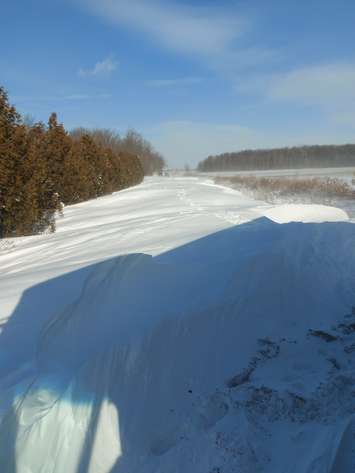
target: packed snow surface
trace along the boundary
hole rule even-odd
[[[96,200],[66,208],[55,234],[9,240],[0,253],[0,472],[11,473],[349,473],[355,472],[355,228],[342,210],[321,206],[272,206],[246,198],[240,193],[203,179],[183,178],[149,178],[140,186]]]

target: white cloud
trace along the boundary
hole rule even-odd
[[[241,93],[260,94],[265,96],[268,100],[277,101],[295,101],[313,105],[325,105],[355,100],[355,64],[331,64],[327,65],[314,65],[280,73],[265,75],[252,76],[241,80],[236,83],[236,92]]]
[[[237,94],[261,95],[269,103],[285,103],[316,107],[323,116],[339,124],[348,125],[355,127],[355,63],[335,63],[334,64],[316,65],[295,69],[282,73],[256,76],[241,80],[236,85]]]
[[[37,97],[25,96],[14,96],[12,100],[16,103],[27,102],[52,102],[75,101],[95,100],[102,99],[107,99],[112,97],[112,94],[102,93],[100,94],[95,94],[91,95],[87,94],[76,94],[64,95],[42,96]]]
[[[107,76],[109,75],[117,69],[118,63],[114,58],[113,56],[109,56],[101,61],[97,62],[92,69],[84,69],[80,68],[78,72],[79,76],[85,77],[86,76]]]
[[[146,86],[157,88],[168,88],[181,87],[192,86],[197,84],[201,84],[205,79],[198,77],[182,77],[184,78],[168,79],[159,79],[149,80],[145,82]]]
[[[330,64],[328,65],[317,65],[294,70],[286,73],[274,76],[269,82],[266,92],[268,98],[275,100],[296,100],[311,104],[316,104],[324,106],[331,104],[342,102],[346,102],[355,100],[355,64]]]
[[[112,95],[110,94],[103,93],[101,94],[90,95],[86,94],[77,94],[67,95],[57,98],[59,100],[66,100],[79,101],[83,100],[102,99],[107,99],[112,97]]]
[[[69,0],[80,5],[92,14],[100,17],[112,24],[129,29],[143,35],[159,47],[173,52],[194,57],[204,61],[211,69],[229,77],[235,72],[265,65],[280,60],[281,53],[265,46],[253,45],[245,46],[241,40],[251,30],[252,22],[246,15],[241,13],[242,7],[231,6],[227,7],[216,2],[196,2],[190,5],[185,4],[177,0]]]
[[[202,7],[184,6],[180,4],[159,0],[76,0],[88,8],[95,14],[99,15],[109,21],[119,25],[123,25],[145,33],[154,39],[161,45],[172,50],[184,53],[196,53],[206,55],[217,55],[228,49],[233,42],[237,38],[245,31],[247,23],[245,19],[232,12],[227,12],[223,9]]]

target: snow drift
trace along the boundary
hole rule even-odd
[[[348,216],[344,210],[337,208],[328,206],[312,204],[284,204],[271,208],[264,212],[264,215],[270,219],[278,223],[298,222],[311,223],[333,222],[346,221],[348,220]]]
[[[0,335],[1,373],[0,466],[5,473],[176,473],[180,472],[207,473],[255,472],[276,473],[349,473],[354,471],[355,457],[353,449],[355,399],[354,395],[355,367],[352,353],[355,349],[355,317],[351,314],[355,301],[355,231],[352,223],[290,224],[279,225],[264,217],[219,231],[154,257],[143,254],[122,256],[89,266],[32,287],[27,290]],[[43,293],[52,294],[51,304],[40,299]],[[27,318],[31,310],[35,317]]]

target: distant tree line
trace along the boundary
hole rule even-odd
[[[78,130],[68,133],[58,121],[55,113],[51,114],[47,125],[23,118],[9,102],[6,91],[0,86],[0,238],[36,234],[48,229],[55,230],[55,217],[57,212],[62,210],[62,205],[73,204],[114,192],[139,183],[143,180],[144,175],[159,171],[164,166],[164,161],[139,134],[131,131],[122,140],[109,130]]]
[[[256,170],[306,168],[329,167],[355,166],[355,144],[347,144],[345,145],[320,145],[285,148],[253,150],[247,150],[236,152],[225,153],[214,156],[210,156],[198,164],[198,171],[202,172]]]

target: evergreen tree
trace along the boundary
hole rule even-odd
[[[93,134],[81,131],[71,136],[65,130],[62,124],[58,123],[56,113],[50,115],[47,128],[42,124],[27,120],[23,122],[13,106],[9,104],[7,93],[0,87],[0,237],[27,235],[42,232],[47,229],[55,230],[55,214],[62,208],[61,203],[72,204],[93,198],[137,184],[143,180],[143,169],[138,157],[122,150],[118,144],[120,140],[115,132],[97,131]]]
[[[18,195],[20,190],[17,177],[21,162],[21,158],[23,151],[23,135],[20,123],[20,117],[15,108],[10,105],[8,99],[7,94],[4,89],[0,87],[0,237],[4,237],[12,233],[15,228],[14,216],[16,213]]]
[[[58,124],[56,114],[52,113],[49,118],[48,123],[48,128],[45,141],[45,151],[48,168],[48,185],[51,186],[52,191],[58,193],[60,198],[61,189],[63,188],[65,179],[64,168],[64,164],[71,147],[71,140],[69,136],[66,132],[62,124]]]

